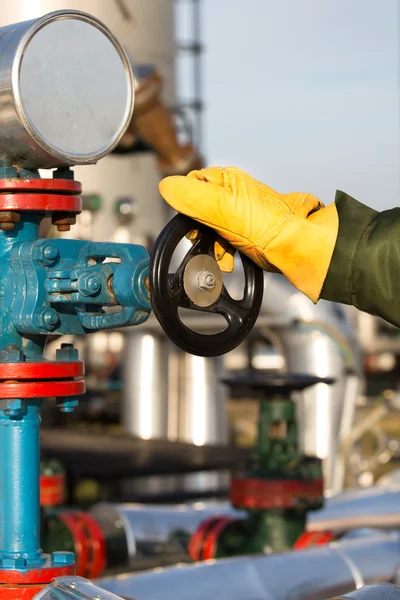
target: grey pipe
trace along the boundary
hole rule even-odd
[[[394,580],[396,571],[400,558],[400,538],[398,533],[377,533],[354,540],[350,540],[324,547],[300,551],[294,551],[278,555],[232,559],[157,570],[134,576],[127,574],[111,578],[100,579],[97,583],[105,589],[122,596],[128,596],[146,600],[172,600],[178,598],[184,598],[190,600],[208,600],[212,598],[235,600],[322,600],[332,596],[346,593],[367,584]]]
[[[164,558],[168,555],[186,554],[186,547],[189,539],[203,521],[219,515],[238,517],[243,517],[244,513],[235,510],[227,503],[205,503],[200,502],[189,505],[164,506],[131,504],[98,504],[91,509],[91,514],[99,523],[108,522],[119,523],[119,529],[123,528],[127,546],[130,566],[134,567],[138,558]]]
[[[363,527],[386,528],[400,527],[400,485],[394,485],[385,487],[374,487],[363,489],[357,489],[344,492],[338,496],[327,499],[325,507],[320,510],[309,513],[308,518],[308,530],[323,530],[344,531]]]
[[[99,504],[92,508],[91,513],[101,523],[105,520],[119,523],[124,530],[129,556],[129,564],[133,566],[140,556],[155,559],[171,554],[186,553],[186,543],[202,522],[211,517],[220,516],[231,516],[235,518],[245,518],[245,513],[232,508],[228,502],[197,502],[197,503],[174,506],[166,506],[131,504]],[[361,528],[392,529],[400,526],[400,485],[395,486],[377,487],[347,491],[327,499],[324,509],[308,513],[307,529],[315,531],[328,530],[343,533]]]

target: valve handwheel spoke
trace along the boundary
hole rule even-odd
[[[245,277],[245,286],[242,300],[236,300],[230,295],[223,282],[223,276],[214,255],[214,247],[218,237],[215,231],[183,215],[176,215],[162,231],[156,241],[150,264],[150,281],[152,305],[154,313],[167,335],[178,347],[191,354],[207,357],[217,356],[227,353],[239,345],[250,332],[256,321],[261,307],[264,283],[262,270],[246,256],[239,253]],[[183,308],[204,313],[222,315],[228,325],[225,329],[216,333],[204,334],[193,330],[182,322],[178,308]],[[194,229],[198,232],[196,239],[174,273],[169,272],[170,264],[174,253],[179,243]]]
[[[243,301],[237,301],[232,298],[224,286],[223,287],[221,295],[215,306],[215,311],[223,316],[231,327],[237,330],[242,326],[245,321],[249,309],[243,305]]]
[[[213,252],[216,239],[216,235],[212,229],[203,226],[199,229],[197,229],[198,234],[196,239],[193,244],[192,248],[188,251],[187,256],[194,256],[200,254],[207,254],[211,256],[214,256]]]

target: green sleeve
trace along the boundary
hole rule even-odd
[[[355,306],[363,311],[383,318],[396,326],[400,326],[400,207],[380,213],[365,206],[342,192],[337,192],[335,200],[339,218],[339,231],[333,255],[321,295],[323,299]]]

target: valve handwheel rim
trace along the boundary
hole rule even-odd
[[[242,300],[236,300],[231,297],[222,280],[222,274],[214,256],[214,246],[218,236],[214,230],[178,213],[165,227],[156,240],[150,263],[150,285],[152,306],[154,313],[167,336],[181,349],[191,354],[204,357],[213,357],[223,355],[237,347],[248,336],[256,321],[262,304],[264,283],[263,271],[244,254],[239,253],[243,268],[245,279],[244,294]],[[192,330],[183,323],[178,313],[179,307],[197,311],[222,315],[227,323],[227,328],[215,334],[203,334]],[[198,230],[198,237],[185,256],[175,273],[171,274],[169,268],[174,253],[179,243],[193,230]]]

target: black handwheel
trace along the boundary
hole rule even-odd
[[[262,302],[264,282],[263,271],[244,255],[239,253],[242,262],[245,278],[244,294],[242,300],[234,300],[227,291],[222,280],[222,274],[214,255],[214,244],[218,237],[215,231],[183,215],[178,214],[172,219],[161,232],[155,243],[150,263],[150,286],[153,311],[168,337],[179,347],[190,354],[206,357],[223,355],[238,346],[247,336],[256,322]],[[179,307],[210,313],[222,314],[228,325],[223,331],[209,335],[196,332],[186,326],[181,320],[178,313]],[[198,230],[198,237],[174,274],[170,274],[169,269],[173,254],[180,241],[192,230]]]

